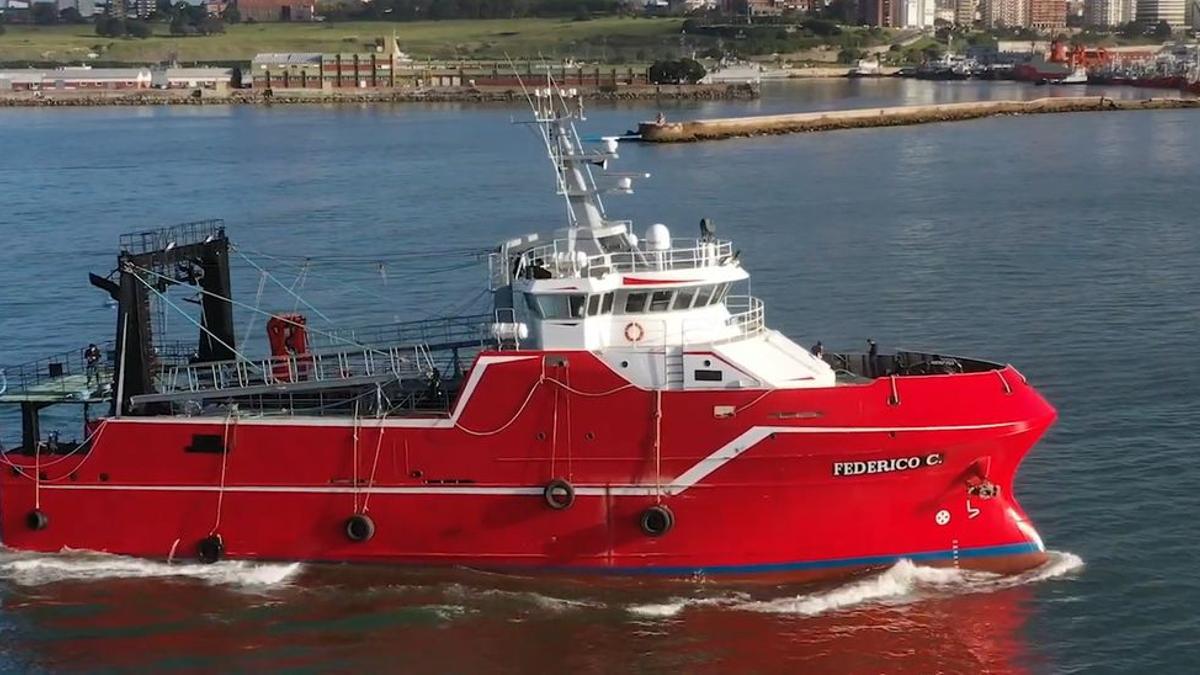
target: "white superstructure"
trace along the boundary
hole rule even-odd
[[[730,241],[718,239],[711,224],[705,220],[694,238],[674,238],[666,224],[650,224],[639,237],[632,222],[607,217],[600,193],[632,190],[632,175],[604,174],[617,181],[614,189],[599,188],[592,170],[605,170],[617,156],[617,139],[605,137],[602,150],[586,151],[572,124],[582,107],[574,94],[551,88],[531,92],[535,121],[555,170],[557,187],[566,204],[567,226],[545,239],[535,233],[501,243],[491,258],[491,283],[497,310],[496,334],[519,348],[591,351],[639,386],[670,389],[704,389],[772,386],[782,388],[833,386],[834,372],[825,362],[766,325],[764,303],[747,293],[750,276],[743,268]]]

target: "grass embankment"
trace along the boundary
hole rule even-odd
[[[10,25],[0,39],[0,63],[56,62],[71,63],[91,61],[141,63],[160,62],[174,57],[181,62],[217,62],[248,61],[258,52],[366,52],[378,38],[396,33],[402,49],[415,58],[456,59],[503,59],[506,53],[515,59],[543,57],[554,61],[567,57],[592,61],[644,61],[662,55],[677,56],[681,19],[604,17],[588,21],[562,19],[465,20],[420,22],[265,23],[231,25],[225,34],[201,37],[170,36],[167,24],[154,24],[154,36],[145,39],[97,37],[91,24],[47,27]]]

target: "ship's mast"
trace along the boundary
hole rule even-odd
[[[575,89],[564,90],[549,86],[527,92],[534,114],[534,124],[539,131],[556,174],[557,192],[565,198],[568,222],[572,236],[577,228],[598,228],[605,225],[606,217],[603,202],[592,171],[593,166],[605,167],[610,159],[616,159],[616,138],[605,138],[605,148],[601,151],[586,151],[573,122],[584,119],[582,100]]]

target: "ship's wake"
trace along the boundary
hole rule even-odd
[[[217,585],[259,588],[285,584],[294,578],[302,566],[298,563],[278,564],[229,561],[212,564],[188,563],[168,563],[92,552],[66,551],[56,554],[36,554],[0,551],[0,579],[24,586],[38,586],[67,581],[88,581],[112,579],[181,578],[193,579]]]
[[[993,592],[1071,575],[1081,569],[1084,563],[1080,556],[1067,552],[1049,552],[1049,560],[1043,565],[1018,575],[999,575],[990,573],[921,566],[903,559],[886,570],[830,588],[794,595],[764,599],[753,598],[749,594],[741,593],[702,597],[677,597],[665,602],[629,605],[626,610],[636,616],[650,618],[672,617],[691,607],[719,607],[734,611],[803,616],[813,616],[868,605],[903,605],[923,600],[964,594]]]
[[[162,562],[73,550],[51,555],[0,551],[0,582],[32,587],[75,581],[83,582],[122,579],[176,579],[238,589],[255,590],[290,587],[303,594],[329,592],[344,593],[352,588],[375,595],[388,592],[415,595],[414,599],[526,616],[582,611],[618,611],[636,620],[670,619],[690,609],[800,616],[814,616],[866,607],[902,606],[921,601],[970,594],[994,592],[1072,575],[1085,565],[1076,554],[1050,551],[1046,564],[1019,575],[1006,576],[980,572],[920,566],[904,559],[887,569],[831,587],[806,586],[748,590],[721,589],[717,584],[702,584],[686,597],[676,593],[662,600],[619,598],[620,594],[578,593],[579,588],[557,586],[535,578],[507,579],[502,584],[490,583],[474,575],[451,582],[421,577],[404,580],[405,571],[373,568],[363,584],[349,583],[347,568],[311,568],[317,577],[295,585],[303,566],[298,564],[227,561],[211,564]],[[380,586],[381,574],[391,581]],[[563,590],[562,597],[545,593]]]

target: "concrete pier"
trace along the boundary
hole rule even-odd
[[[1008,100],[841,110],[747,117],[658,123],[653,121],[639,123],[638,130],[642,140],[648,142],[689,142],[751,136],[919,124],[966,120],[1001,115],[1013,115],[1124,110],[1143,110],[1181,108],[1200,108],[1200,99],[1188,98],[1118,99],[1092,96],[1088,97],[1052,97],[1026,101]]]

